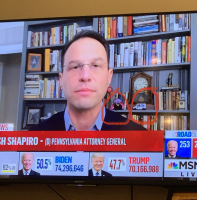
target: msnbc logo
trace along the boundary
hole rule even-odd
[[[171,161],[170,165],[169,163],[167,169],[178,169],[178,165],[176,163],[172,163]]]

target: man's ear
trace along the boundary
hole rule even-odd
[[[61,90],[62,88],[62,81],[63,75],[60,71],[59,76],[59,83]]]
[[[112,79],[113,73],[113,69],[109,69],[108,74],[108,84],[110,85]]]

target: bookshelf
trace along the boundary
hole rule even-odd
[[[161,85],[165,85],[165,80],[160,77],[166,77],[169,72],[173,72],[173,82],[177,82],[180,86],[181,90],[188,90],[190,93],[190,107],[193,109],[187,110],[159,110],[157,115],[184,115],[188,117],[189,125],[189,129],[197,129],[196,116],[197,112],[197,108],[195,100],[197,99],[197,81],[195,77],[197,74],[197,68],[195,63],[197,63],[197,57],[195,54],[195,50],[197,50],[197,42],[194,36],[197,34],[197,30],[196,26],[197,22],[196,14],[191,14],[191,22],[190,29],[164,32],[160,32],[122,37],[107,39],[110,44],[116,44],[139,41],[148,41],[158,39],[166,39],[184,36],[191,36],[191,62],[148,65],[141,65],[129,67],[121,67],[113,69],[114,73],[111,85],[115,90],[118,86],[121,92],[129,91],[129,78],[137,72],[145,72],[153,77],[153,86],[161,89]],[[27,22],[25,22],[24,31],[24,38],[22,58],[20,78],[19,101],[18,109],[17,130],[20,130],[23,120],[25,106],[28,104],[45,104],[45,114],[55,108],[57,112],[65,108],[66,100],[65,98],[48,99],[47,98],[39,99],[23,99],[24,90],[25,75],[41,75],[44,77],[58,77],[59,72],[26,72],[27,58],[28,53],[44,53],[45,49],[49,48],[52,50],[59,50],[63,48],[64,44],[49,45],[33,47],[27,47],[27,43],[28,31],[44,31],[52,27],[66,25],[76,22],[81,26],[93,26],[93,30],[98,31],[98,24],[99,18],[93,18],[90,17],[86,18],[77,18],[62,20],[54,20]],[[133,110],[131,113],[155,115],[155,110]],[[116,112],[128,114],[128,110],[123,110],[119,111],[113,111]]]

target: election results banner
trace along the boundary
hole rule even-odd
[[[76,132],[68,131],[29,131],[28,133],[23,131],[5,131],[0,133],[0,151],[64,151],[122,151],[145,152],[163,152],[163,141],[164,131],[74,131]]]
[[[36,152],[32,152],[34,159],[33,158],[33,163],[31,169],[41,175],[58,176],[88,176],[88,172],[89,154],[88,152]],[[26,152],[20,152],[20,158],[19,167],[20,171],[24,167],[21,161],[22,159],[22,155]]]
[[[17,152],[0,152],[0,175],[18,175],[18,167],[19,157],[19,153]]]
[[[196,166],[197,164],[196,159],[192,159],[197,157],[197,132],[196,130],[184,131],[186,130],[181,130],[179,131],[166,131],[165,136],[165,152],[164,173],[164,177],[197,177],[196,170]]]
[[[120,153],[122,152],[111,153],[103,152],[102,154],[104,155],[104,159],[103,168],[99,162],[97,165],[100,165],[100,169],[102,167],[103,174],[106,174],[106,176],[110,176],[129,177],[162,177],[163,175],[163,153],[144,153],[146,152],[140,153]],[[90,159],[89,170],[95,171],[93,169],[97,167],[95,163],[94,161],[101,162],[98,160],[94,160],[94,156],[92,155],[95,153],[90,153]]]

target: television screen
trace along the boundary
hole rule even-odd
[[[6,44],[1,45],[0,68],[0,182],[24,182],[28,181],[43,182],[52,182],[122,184],[126,183],[171,184],[194,184],[197,176],[196,167],[197,114],[196,101],[197,97],[196,84],[197,69],[195,65],[197,58],[195,54],[197,48],[196,43],[196,13],[154,13],[146,15],[125,15],[82,17],[76,17],[60,19],[25,21],[21,27],[13,34],[11,28],[1,28]],[[20,37],[21,53],[6,54],[6,46],[13,49],[17,46]]]

